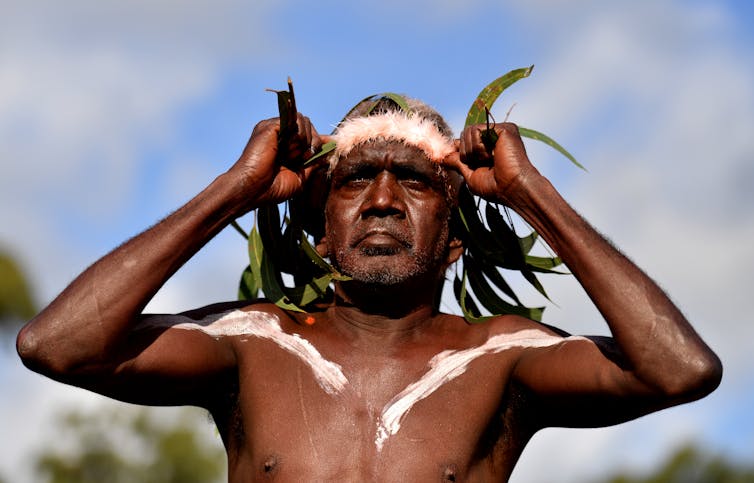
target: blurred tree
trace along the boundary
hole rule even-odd
[[[637,476],[624,473],[601,480],[605,483],[754,483],[754,464],[736,464],[723,457],[706,453],[693,444],[689,444],[680,448],[675,452],[653,473],[646,476]]]
[[[0,329],[9,328],[18,328],[19,322],[27,320],[35,315],[36,309],[27,279],[16,260],[7,252],[0,250]]]
[[[195,408],[177,408],[166,417],[164,407],[159,410],[152,408],[132,406],[114,406],[98,411],[81,412],[73,411],[62,415],[57,424],[57,439],[37,454],[35,469],[41,481],[52,483],[195,483],[221,482],[226,480],[225,453],[218,438],[203,438],[196,429],[198,424],[209,424],[207,413]]]

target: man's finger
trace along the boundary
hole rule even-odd
[[[474,171],[461,161],[461,157],[459,152],[453,152],[445,157],[442,162],[442,165],[446,167],[454,170],[460,173],[467,182],[473,172]]]

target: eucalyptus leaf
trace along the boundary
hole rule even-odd
[[[498,249],[506,259],[507,265],[514,267],[520,266],[524,264],[524,253],[521,247],[518,237],[499,212],[498,207],[488,202],[485,211],[486,219],[492,233]]]
[[[336,142],[332,141],[323,144],[320,148],[320,150],[307,160],[303,165],[306,166],[310,164],[316,160],[322,157],[326,156],[330,153],[335,150],[336,146]]]
[[[232,220],[230,224],[244,239],[248,239],[248,235],[245,230],[241,227],[237,220]]]
[[[298,307],[305,306],[322,297],[326,294],[328,287],[332,280],[332,275],[328,273],[320,277],[312,279],[312,281],[303,285],[288,290],[289,297]]]
[[[465,320],[471,323],[481,323],[490,319],[490,316],[482,316],[476,304],[468,292],[466,288],[467,273],[464,267],[463,275],[463,279],[459,280],[457,275],[454,282],[454,289]]]
[[[286,242],[286,238],[284,230],[281,224],[280,216],[277,205],[267,205],[257,209],[257,220],[260,236],[264,246],[264,250],[266,255],[276,267],[278,272],[286,271],[290,272],[293,258],[289,252],[290,248]]]
[[[558,257],[545,257],[533,256],[527,255],[525,259],[527,265],[532,268],[541,270],[547,273],[563,274],[563,272],[553,271],[552,269],[561,265],[562,265],[562,260]]]
[[[506,313],[519,315],[536,320],[541,320],[541,318],[544,308],[532,308],[526,307],[520,304],[512,304],[502,299],[489,284],[480,267],[471,257],[464,257],[464,267],[467,268],[467,274],[470,285],[480,303],[489,311],[494,314],[502,314]]]
[[[256,226],[254,224],[248,238],[248,250],[250,263],[249,265],[252,275],[256,280],[261,282],[261,267],[263,252],[263,246]]]
[[[479,266],[473,261],[473,257],[465,256],[463,261],[465,270],[465,274],[471,288],[480,304],[493,313],[501,313],[507,311],[505,305],[510,305],[505,303],[495,292],[486,280],[482,274]]]
[[[536,231],[533,231],[527,236],[519,238],[519,243],[521,247],[522,252],[525,254],[531,253],[530,252],[539,236]]]
[[[549,300],[550,300],[543,286],[534,273],[533,270],[527,267],[520,270],[522,275],[539,293]]]
[[[408,113],[412,112],[405,97],[399,94],[391,92],[387,92],[376,96],[377,101],[383,98],[386,98],[391,100],[399,106],[404,112]],[[376,105],[369,111],[373,110]]]
[[[372,101],[373,103],[370,107],[367,112],[371,113],[376,106],[379,100],[383,98],[388,98],[394,102],[406,112],[411,112],[405,97],[399,94],[389,92],[371,95],[364,98],[354,105],[346,114],[342,119],[341,124],[352,115],[356,110],[358,106],[367,101]]]
[[[298,134],[298,126],[297,111],[292,81],[289,76],[287,81],[288,87],[288,91],[267,89],[276,93],[279,113],[279,119],[280,127],[278,135],[278,147],[277,158],[279,163],[292,169],[297,167],[293,161],[301,161],[290,159],[288,148],[293,137]]]
[[[499,236],[492,233],[486,228],[479,218],[475,208],[463,207],[459,205],[459,213],[462,223],[466,229],[463,242],[469,252],[478,258],[483,259],[502,268],[517,270],[524,265],[522,256],[511,255],[510,251],[505,249],[501,243],[496,237]],[[470,213],[471,209],[475,210]]]
[[[258,283],[259,279],[255,278],[249,265],[247,266],[242,273],[239,283],[238,298],[240,300],[251,300],[256,299],[261,288]]]
[[[492,155],[497,142],[499,138],[498,134],[493,127],[488,127],[481,132],[480,136],[483,144],[488,154]],[[487,164],[491,167],[495,159],[490,156],[488,162],[483,164],[487,165]],[[473,169],[478,166],[469,166]]]
[[[253,259],[251,263],[252,271],[256,270],[260,270],[260,278],[265,296],[271,301],[281,308],[293,311],[303,312],[303,310],[291,302],[284,290],[281,278],[265,249],[260,232],[256,228],[252,230],[250,238],[250,243],[253,253]]]
[[[473,125],[485,123],[487,118],[487,110],[491,109],[496,100],[504,90],[517,81],[530,75],[534,66],[513,70],[496,79],[484,87],[472,104],[468,112],[464,126],[467,127]]]
[[[519,133],[522,137],[526,137],[532,139],[543,142],[556,150],[570,160],[575,165],[581,169],[587,171],[585,167],[578,162],[571,154],[555,141],[543,133],[524,127],[518,126]]]
[[[465,227],[467,247],[473,250],[475,249],[489,255],[496,251],[499,245],[493,233],[485,226],[480,217],[479,211],[474,201],[474,198],[466,186],[459,191],[458,210],[459,216],[464,227]]]
[[[300,242],[300,246],[302,250],[309,259],[317,266],[323,270],[332,273],[336,270],[322,257],[319,254],[306,237],[306,236],[302,231]]]
[[[482,272],[495,287],[514,300],[518,305],[522,305],[522,304],[518,297],[502,275],[498,270],[496,265],[488,263],[480,263],[479,266]]]
[[[338,271],[322,257],[319,254],[306,237],[302,231],[300,245],[301,249],[314,264],[331,275],[332,280],[344,281],[351,280],[351,277],[342,274]]]

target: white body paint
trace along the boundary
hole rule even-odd
[[[171,316],[170,319],[157,317],[145,319],[144,327],[168,327],[187,330],[198,330],[216,338],[231,336],[253,336],[273,341],[283,349],[299,358],[311,367],[317,382],[326,393],[333,395],[343,391],[348,382],[339,365],[325,359],[311,343],[297,334],[289,334],[281,330],[278,318],[274,315],[264,312],[255,311],[249,312],[235,310],[228,312],[210,315],[198,321],[184,316]],[[176,322],[176,318],[186,320]]]
[[[433,357],[429,363],[430,369],[417,381],[411,384],[398,394],[385,406],[379,419],[375,443],[380,452],[386,440],[399,431],[402,421],[406,415],[417,402],[427,397],[443,385],[464,373],[471,362],[481,356],[493,353],[498,353],[511,348],[534,347],[544,347],[554,345],[564,341],[561,337],[552,336],[542,331],[530,329],[508,334],[502,334],[491,337],[482,345],[468,349],[455,351],[451,350],[441,352]]]
[[[324,391],[333,396],[343,392],[348,382],[339,365],[325,359],[311,343],[297,334],[289,334],[282,331],[277,316],[264,312],[235,310],[208,316],[198,321],[185,316],[153,317],[145,320],[140,328],[165,327],[187,330],[198,330],[216,338],[231,336],[254,336],[272,341],[310,366],[317,382]],[[429,396],[443,385],[463,374],[471,362],[484,355],[499,353],[510,348],[534,348],[551,346],[567,340],[583,339],[579,337],[560,338],[535,329],[528,329],[509,334],[501,334],[491,337],[483,345],[463,350],[447,350],[436,355],[430,360],[428,371],[418,380],[410,384],[386,404],[377,422],[375,442],[377,450],[381,451],[388,438],[400,430],[402,421],[415,404]]]

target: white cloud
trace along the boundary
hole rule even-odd
[[[229,63],[245,55],[265,60],[265,14],[274,2],[215,2],[210,6],[198,1],[66,2],[3,2],[0,29],[0,156],[3,165],[0,177],[0,240],[20,258],[32,277],[40,303],[44,303],[92,260],[92,244],[72,238],[71,220],[85,219],[94,226],[121,215],[125,200],[135,192],[136,175],[150,147],[171,142],[172,128],[183,108],[214,92]],[[34,481],[24,470],[24,454],[50,436],[49,426],[58,407],[103,400],[80,390],[65,387],[37,377],[21,366],[12,349],[2,347],[3,378],[8,378],[0,409],[3,431],[0,441],[0,472],[16,481]],[[212,284],[218,291],[181,290],[183,307],[187,304],[186,293],[218,297],[223,284]],[[197,270],[202,280],[213,278],[206,266]],[[233,297],[236,282],[229,282],[226,297]]]
[[[170,142],[176,118],[183,108],[214,92],[228,63],[245,55],[266,59],[263,40],[268,40],[264,19],[273,2],[215,2],[209,10],[204,2],[101,2],[81,0],[63,3],[51,1],[6,2],[0,24],[0,154],[2,161],[0,192],[6,202],[0,204],[0,218],[4,220],[0,235],[4,243],[21,248],[20,256],[33,274],[45,274],[42,284],[43,300],[51,295],[47,284],[59,288],[71,275],[59,272],[61,253],[76,257],[77,248],[66,244],[62,213],[75,213],[74,217],[95,224],[120,216],[127,200],[135,191],[136,176],[149,149]],[[56,240],[57,250],[51,250],[50,240]]]
[[[661,283],[722,358],[727,369],[724,384],[711,398],[615,428],[593,432],[560,430],[540,435],[532,444],[517,473],[521,481],[551,481],[553,474],[570,474],[573,482],[621,465],[628,453],[633,461],[647,468],[667,450],[691,437],[716,445],[723,444],[715,428],[721,407],[734,412],[736,405],[726,405],[749,377],[750,351],[747,343],[754,335],[746,310],[754,265],[754,221],[750,183],[754,153],[754,69],[733,47],[717,40],[730,25],[731,18],[711,6],[700,11],[668,3],[651,5],[643,4],[603,9],[588,17],[567,16],[561,19],[570,26],[548,57],[558,60],[541,69],[531,97],[521,101],[516,113],[523,116],[522,124],[535,126],[543,119],[550,123],[546,130],[584,139],[576,147],[591,172],[570,176],[565,193],[574,205]],[[562,308],[551,308],[546,315],[566,325],[574,321],[577,328],[586,328],[583,318],[593,320],[598,316],[572,281],[554,280],[547,288]],[[738,431],[752,431],[753,424],[744,417]],[[584,129],[595,129],[595,137],[580,134]]]

